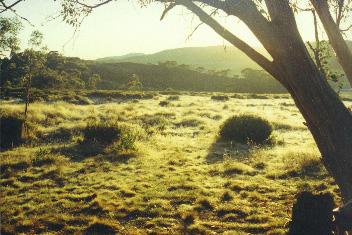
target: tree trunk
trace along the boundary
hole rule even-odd
[[[271,55],[284,76],[285,83],[283,83],[292,96],[296,104],[306,121],[308,127],[311,132],[322,155],[322,161],[324,165],[334,178],[341,189],[342,195],[346,201],[352,198],[352,115],[335,92],[330,86],[311,58],[297,28],[292,11],[286,3],[286,1],[266,0],[271,2],[272,6],[268,5],[269,12],[280,12],[284,17],[279,15],[270,22],[272,29],[272,38],[279,39],[274,41],[270,38],[261,38],[267,43],[275,43],[276,48],[275,51],[268,51]]]
[[[25,104],[25,112],[24,114],[25,118],[25,122],[27,119],[27,113],[29,104],[30,92],[31,85],[32,75],[31,71],[29,72],[28,83],[26,89]]]
[[[327,0],[311,0],[312,3],[315,9],[318,14],[321,21],[328,36],[331,45],[334,50],[339,62],[343,69],[349,82],[352,87],[352,54],[343,38],[340,30],[338,26],[334,21],[330,13],[328,4]]]
[[[306,121],[308,127],[311,132],[322,155],[322,162],[327,169],[333,176],[340,188],[345,201],[352,199],[352,115],[329,85],[325,78],[313,63],[307,52],[304,54],[299,52],[299,47],[302,51],[306,50],[303,44],[292,47],[291,56],[289,52],[279,63],[284,68],[284,72],[289,84],[289,91],[293,98],[296,104]],[[278,47],[284,50],[285,45]]]

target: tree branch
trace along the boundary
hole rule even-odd
[[[7,6],[6,5],[3,0],[2,0],[0,1],[5,9],[0,12],[0,14],[10,9],[11,10],[12,10],[12,6],[13,7],[22,1],[24,0],[19,0],[12,4],[13,5]]]
[[[344,0],[339,0],[337,1],[338,7],[338,11],[336,17],[336,23],[339,28],[340,28],[340,24],[343,17],[343,12]]]
[[[352,28],[352,24],[347,28],[342,30],[341,28],[342,33],[343,32],[345,32],[351,29]]]
[[[160,17],[160,21],[162,21],[168,12],[176,6],[178,5],[175,3],[170,3],[165,9],[162,14],[161,19]]]
[[[94,5],[90,5],[83,3],[82,3],[78,0],[76,0],[76,3],[87,8],[92,9],[99,7],[108,3],[112,1],[113,0],[107,0],[98,4]]]
[[[189,0],[176,0],[176,4],[177,3],[186,7],[190,10],[196,15],[198,16],[201,21],[209,26],[217,33],[225,39],[244,53],[255,62],[268,72],[268,73],[277,78],[279,77],[276,68],[275,64],[269,60],[265,57],[236,36],[234,35],[225,28],[219,24],[219,23],[206,13],[198,6]]]

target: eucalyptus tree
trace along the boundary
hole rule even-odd
[[[22,69],[24,72],[24,78],[26,82],[25,108],[25,119],[27,118],[27,114],[29,102],[31,85],[32,85],[32,80],[33,76],[39,74],[44,67],[45,57],[45,53],[46,47],[42,47],[43,39],[43,35],[40,31],[36,30],[32,32],[30,40],[28,42],[30,48],[25,50],[19,56],[23,63]]]

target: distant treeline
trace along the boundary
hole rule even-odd
[[[99,63],[91,64],[89,67],[92,72],[100,75],[101,79],[100,87],[103,89],[108,89],[113,86],[117,87],[128,82],[135,73],[139,77],[139,81],[143,84],[144,89],[155,90],[164,90],[168,88],[171,88],[175,90],[194,91],[232,92],[241,93],[286,93],[285,88],[269,75],[263,71],[248,69],[243,70],[242,78],[237,78],[225,76],[219,76],[209,73],[204,73],[194,70],[184,65],[166,66],[163,64],[156,65],[152,64],[139,64],[127,62],[122,63]],[[251,73],[245,72],[247,70],[253,71]]]
[[[180,65],[172,61],[161,62],[157,65],[152,64],[122,63],[107,63],[92,61],[88,61],[75,57],[65,57],[56,52],[50,52],[45,54],[45,58],[37,67],[36,72],[32,78],[32,87],[43,89],[51,88],[58,89],[95,89],[116,90],[129,83],[134,76],[138,76],[139,81],[142,85],[142,89],[149,90],[164,90],[171,87],[173,90],[194,91],[230,92],[243,93],[286,93],[287,91],[273,78],[265,72],[260,70],[246,69],[242,70],[242,75],[238,77],[228,77],[226,71],[220,71],[216,73],[205,72],[204,68],[193,69],[189,66],[184,64]],[[28,71],[26,68],[28,61],[27,55],[23,53],[18,53],[1,60],[1,87],[24,87]]]

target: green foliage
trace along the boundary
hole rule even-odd
[[[247,143],[252,142],[258,144],[262,144],[268,139],[272,132],[272,127],[268,121],[258,116],[252,115],[242,114],[244,115],[239,115],[231,117],[222,124],[220,128],[220,135],[222,139],[246,144]]]
[[[3,52],[8,51],[12,53],[13,53],[19,50],[19,45],[20,41],[18,37],[18,35],[20,31],[23,27],[22,23],[16,18],[12,18],[0,17],[0,55],[4,55]]]
[[[109,145],[116,141],[120,139],[122,131],[116,121],[115,123],[109,122],[104,122],[98,121],[95,119],[92,119],[88,120],[87,125],[83,131],[83,143],[97,143],[102,145],[105,146]]]
[[[82,146],[84,151],[92,155],[101,153],[105,148],[111,145],[113,149],[118,152],[123,151],[137,151],[137,148],[135,147],[136,135],[131,131],[126,129],[119,126],[117,122],[106,122],[98,121],[92,118],[93,119],[88,120],[86,128],[83,131],[83,138]],[[116,143],[116,145],[112,145],[112,144]]]
[[[320,41],[316,41],[315,47],[313,47],[309,42],[308,44],[313,52],[314,53],[313,60],[314,58],[320,71],[326,76],[327,80],[336,83],[338,83],[338,94],[341,88],[342,89],[344,84],[341,82],[340,78],[344,76],[346,76],[338,70],[334,69],[331,65],[330,61],[332,57],[331,52],[332,50],[328,41],[324,40]]]
[[[43,34],[40,31],[36,30],[32,32],[30,40],[29,39],[28,43],[32,48],[38,48],[42,45],[44,38]]]
[[[160,61],[157,63],[161,66],[170,67],[176,67],[177,66],[177,62],[175,61],[166,61],[164,62]]]
[[[97,74],[93,74],[92,77],[88,78],[87,85],[86,83],[86,88],[91,89],[96,89],[96,84],[99,82],[101,82],[101,79],[99,75]]]
[[[51,152],[51,150],[49,149],[44,149],[40,148],[38,152],[36,153],[35,157],[35,161],[42,161],[46,159],[47,157]]]
[[[143,86],[142,85],[139,81],[139,79],[137,75],[135,74],[133,74],[131,79],[130,80],[127,84],[122,84],[119,88],[119,89],[124,90],[134,91],[141,90]]]
[[[134,144],[136,140],[136,135],[134,133],[130,132],[126,133],[125,133],[120,136],[120,141],[116,147],[115,149],[119,151],[124,150],[138,151]]]

